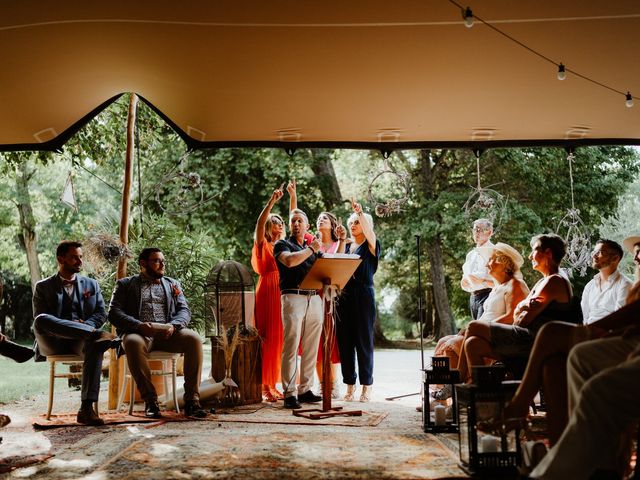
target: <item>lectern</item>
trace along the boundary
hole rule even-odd
[[[339,415],[362,416],[362,411],[345,411],[340,407],[331,407],[331,349],[332,344],[330,340],[335,333],[333,314],[337,291],[345,286],[361,262],[358,255],[336,253],[338,254],[326,254],[321,258],[317,259],[303,280],[300,286],[301,289],[322,289],[323,295],[323,331],[325,340],[323,349],[322,409],[305,409],[293,410],[293,415],[313,419],[321,419]]]

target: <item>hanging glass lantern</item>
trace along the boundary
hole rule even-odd
[[[505,367],[485,366],[473,367],[473,384],[456,385],[458,408],[460,459],[464,470],[471,475],[492,478],[517,474],[517,467],[521,464],[520,427],[507,431],[499,425],[496,431],[486,432],[486,425],[499,423],[505,404],[510,400],[518,386],[519,381],[503,381],[505,374]]]
[[[424,382],[422,415],[423,419],[423,430],[428,433],[454,432],[458,432],[458,417],[455,384],[460,383],[460,378],[459,371],[450,369],[450,359],[444,355],[444,357],[431,357],[431,369],[423,369],[423,384]],[[452,393],[451,398],[446,401],[446,405],[431,401],[430,387],[437,385],[446,389],[451,389]],[[433,402],[434,408],[430,409]]]

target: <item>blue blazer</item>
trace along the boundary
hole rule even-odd
[[[139,331],[141,304],[141,294],[142,278],[140,274],[119,280],[116,284],[110,304],[108,318],[111,324],[117,327],[119,335]],[[191,319],[191,313],[179,282],[169,277],[162,277],[161,282],[166,296],[166,314],[168,321],[178,330],[187,326]]]
[[[77,283],[75,290],[80,308],[81,317],[85,323],[98,329],[106,322],[106,316],[103,297],[98,282],[82,275],[76,275]],[[36,283],[35,291],[33,297],[33,309],[34,319],[42,314],[46,314],[53,315],[60,318],[63,304],[63,289],[62,282],[57,273]]]

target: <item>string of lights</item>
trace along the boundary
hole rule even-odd
[[[527,45],[501,30],[491,23],[474,14],[470,7],[463,8],[462,5],[454,0],[447,0],[460,9],[464,23],[467,28],[472,28],[476,20],[510,41],[516,44],[549,63],[557,67],[557,76],[558,80],[565,80],[568,73],[599,86],[624,97],[626,107],[631,108],[634,104],[634,100],[639,98],[632,95],[630,91],[625,91],[617,89],[569,68],[562,63],[554,60]]]

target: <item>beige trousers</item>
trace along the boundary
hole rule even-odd
[[[129,369],[135,381],[141,396],[145,402],[157,401],[157,393],[151,381],[150,370],[148,360],[148,353],[155,350],[184,354],[184,401],[199,400],[199,387],[202,368],[203,356],[202,342],[198,334],[189,329],[175,330],[173,335],[167,339],[145,337],[137,333],[126,334],[123,339],[123,346],[126,353]]]
[[[321,297],[317,295],[308,296],[295,294],[284,294],[281,297],[282,309],[283,337],[282,363],[281,367],[282,383],[285,397],[293,396],[307,392],[312,388],[314,379],[315,367],[322,328],[322,316],[323,312]],[[300,383],[296,389],[297,364],[298,348],[299,344],[302,351],[300,366]]]
[[[640,336],[630,338],[614,337],[588,341],[575,346],[570,353],[567,365],[569,400],[571,406],[569,423],[557,443],[547,454],[529,477],[549,480],[573,480],[588,479],[596,469],[618,471],[623,467],[620,463],[620,445],[623,432],[640,418],[640,373]]]

